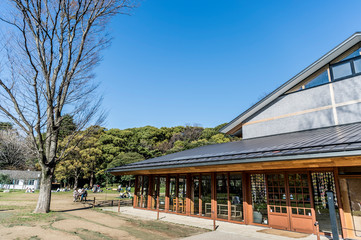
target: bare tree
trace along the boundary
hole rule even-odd
[[[104,117],[99,112],[101,98],[97,97],[96,90],[97,85],[94,81],[93,69],[100,61],[100,51],[109,45],[109,39],[106,29],[109,19],[117,13],[128,13],[134,6],[134,1],[128,0],[9,0],[2,9],[3,13],[0,18],[7,26],[3,34],[0,48],[3,52],[0,64],[0,112],[23,131],[30,136],[36,149],[42,173],[39,198],[34,212],[50,212],[51,184],[56,164],[63,158],[65,149],[58,154],[58,146],[59,128],[65,113],[73,117],[79,129],[83,128],[92,120],[96,118],[100,121]]]
[[[0,168],[11,169],[21,169],[32,168],[35,166],[30,166],[28,160],[31,160],[35,158],[34,150],[33,145],[29,143],[28,139],[20,135],[16,130],[12,129],[7,129],[3,130],[0,130]]]

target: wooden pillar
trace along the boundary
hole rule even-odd
[[[243,217],[245,224],[249,224],[253,223],[253,209],[252,204],[251,185],[251,181],[250,174],[248,173],[244,173],[242,175],[243,199],[243,207],[244,217]]]
[[[137,195],[139,190],[138,187],[138,175],[136,175],[135,178],[135,185],[134,192],[133,203],[133,207],[136,207],[138,203],[138,195]]]
[[[160,210],[159,209],[160,199],[159,200],[160,196],[160,178],[162,177],[158,176],[157,179],[156,186],[157,184],[156,190],[157,188],[156,197],[156,209]]]
[[[168,174],[166,177],[166,188],[165,192],[166,190],[165,195],[165,211],[168,212],[169,210],[169,203],[170,197],[169,199],[170,185],[170,177]]]
[[[213,173],[211,175],[211,217],[212,219],[216,219],[217,215],[217,209],[216,192],[216,175],[217,174]]]
[[[202,204],[203,199],[202,194],[202,175],[199,175],[199,216],[202,216],[202,210],[203,212],[202,208],[203,202]]]
[[[186,215],[190,215],[191,211],[191,198],[192,182],[192,178],[191,174],[187,174],[186,177]]]
[[[312,220],[313,224],[315,224],[316,220],[316,215],[314,201],[314,195],[312,189],[312,176],[310,171],[307,172],[308,178],[308,183],[310,198],[311,204],[311,208]],[[314,234],[319,234],[319,227],[318,225],[314,225],[313,231]],[[292,211],[290,206],[288,209],[290,211]]]
[[[153,191],[153,184],[154,180],[153,182],[154,177],[152,175],[148,175],[148,194],[147,205],[147,209],[151,209],[153,197],[152,193]]]
[[[354,228],[351,210],[350,201],[348,192],[347,179],[345,178],[339,178],[339,182],[341,201],[343,206],[343,210],[345,222],[345,226],[343,226],[343,229],[345,229],[345,234],[347,238],[352,238],[356,237],[354,233]]]
[[[144,196],[143,198],[144,192],[144,175],[142,175],[140,187],[141,187],[141,191],[139,192],[141,192],[140,201],[141,201],[139,206],[142,208],[144,208],[143,200]]]
[[[343,238],[346,238],[347,236],[346,225],[344,213],[343,206],[341,199],[339,183],[338,172],[338,168],[334,168],[334,178],[336,191],[337,201],[339,209],[339,212],[341,224],[341,228],[342,234],[341,232]]]
[[[193,177],[190,173],[190,215],[194,215],[194,188]]]
[[[178,205],[179,199],[178,197],[179,193],[179,175],[176,175],[176,213],[178,212],[178,208],[179,204]]]
[[[230,173],[228,172],[226,176],[227,176],[227,196],[228,202],[227,200],[228,206],[228,219],[230,222],[231,218],[231,206],[230,191]]]

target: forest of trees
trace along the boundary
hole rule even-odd
[[[94,184],[99,184],[103,186],[106,184],[119,183],[127,184],[132,178],[131,176],[114,177],[105,171],[109,168],[119,166],[184,150],[210,144],[222,143],[239,140],[238,138],[225,135],[218,131],[224,124],[218,126],[214,128],[204,128],[196,126],[188,126],[166,127],[157,128],[150,126],[120,130],[121,129],[108,129],[98,126],[92,126],[83,131],[74,138],[72,133],[77,127],[70,116],[66,115],[62,123],[59,136],[60,140],[59,148],[58,152],[65,155],[61,161],[57,164],[54,181],[60,183],[62,187],[81,187],[85,185],[90,186]],[[31,149],[26,144],[26,138],[24,138],[13,129],[11,124],[7,123],[0,123],[0,169],[30,169],[34,170],[39,169],[35,155],[31,153]],[[17,155],[8,154],[15,149],[17,150]],[[61,151],[66,148],[65,152]],[[11,151],[7,150],[11,147]]]
[[[107,129],[97,126],[92,126],[81,133],[78,137],[69,143],[74,145],[67,148],[67,156],[57,166],[55,173],[56,180],[60,182],[63,186],[68,186],[77,187],[85,185],[90,186],[94,184],[98,184],[102,185],[116,183],[128,183],[132,176],[115,177],[106,172],[107,169],[176,152],[201,146],[211,144],[222,143],[239,140],[238,138],[229,136],[219,133],[219,129],[223,126],[223,124],[213,128],[206,128],[191,126],[163,127],[159,128],[148,126],[121,130],[119,129]],[[66,137],[60,142],[60,147],[70,141]]]

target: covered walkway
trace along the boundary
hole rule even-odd
[[[205,239],[210,240],[222,239],[233,240],[260,240],[264,239],[271,240],[287,240],[291,239],[308,240],[315,240],[318,238],[314,235],[277,230],[268,231],[268,228],[258,226],[237,224],[221,221],[216,221],[217,230],[202,234],[186,238],[188,240],[201,240]],[[160,211],[160,221],[164,221],[173,223],[186,225],[213,230],[213,220],[187,216],[165,213]],[[156,220],[157,216],[157,212],[129,207],[121,207],[119,213],[133,216],[139,218],[149,220]],[[115,207],[107,207],[102,210],[117,212],[119,208]],[[326,236],[321,236],[321,240],[327,240]],[[268,232],[270,233],[265,233],[264,231]]]

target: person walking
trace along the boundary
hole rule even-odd
[[[86,191],[83,187],[81,197],[81,199],[80,201],[82,202],[84,198],[85,203],[86,202],[87,194],[87,189]]]

